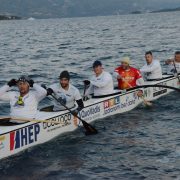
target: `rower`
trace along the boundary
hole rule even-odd
[[[94,94],[94,96],[98,96],[112,94],[114,92],[113,81],[111,74],[108,72],[104,71],[101,61],[96,60],[93,64],[93,68],[95,75],[94,74],[90,81],[89,80],[85,80],[84,82],[85,86],[89,86],[85,94],[85,96],[89,96],[90,94]]]
[[[123,57],[121,61],[121,66],[117,67],[114,71],[113,76],[117,79],[118,83],[118,88],[121,90],[132,88],[137,86],[138,85],[144,85],[144,81],[139,70],[135,68],[130,66],[130,58],[128,57]]]
[[[81,96],[79,90],[70,83],[70,75],[68,71],[62,71],[59,77],[59,83],[52,84],[47,90],[47,95],[51,95],[54,94],[56,98],[60,101],[61,101],[62,104],[58,103],[57,101],[53,101],[54,106],[53,107],[53,111],[58,111],[67,109],[61,104],[67,105],[66,106],[69,108],[73,108],[75,107],[75,103],[77,103],[78,106],[76,110],[73,111],[75,115],[77,115],[79,111],[83,109],[84,108],[84,104]]]
[[[180,51],[176,51],[174,55],[174,58],[173,59],[169,59],[166,61],[165,62],[166,65],[168,65],[167,70],[167,74],[179,74],[180,72]]]
[[[154,60],[153,57],[152,53],[153,52],[149,51],[145,53],[146,64],[140,69],[141,73],[145,76],[146,79],[150,81],[155,80],[160,80],[162,77],[162,71],[160,63],[158,60]]]
[[[27,118],[32,119],[36,117],[37,110],[38,104],[46,95],[47,94],[46,90],[37,84],[31,79],[27,76],[22,76],[17,80],[13,79],[8,82],[7,84],[0,88],[0,99],[4,101],[9,101],[10,103],[11,112],[10,115],[11,117],[22,118]],[[20,91],[9,91],[11,90],[13,86],[17,86],[19,90]],[[31,91],[30,88],[31,87],[32,88],[33,87],[35,91]],[[14,122],[20,123],[20,121],[11,121]]]

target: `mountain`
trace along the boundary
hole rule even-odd
[[[142,12],[151,11],[155,11],[160,9],[180,7],[180,0],[0,0],[0,14],[10,14],[22,17],[48,18],[71,17],[92,16],[103,15],[126,14],[139,11]]]
[[[172,8],[163,9],[155,11],[152,11],[152,13],[166,12],[169,12],[180,11],[180,6],[179,8],[175,8],[171,9]]]

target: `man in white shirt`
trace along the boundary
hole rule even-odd
[[[177,53],[176,51],[173,59],[168,59],[165,63],[167,66],[168,64],[167,70],[167,74],[179,74],[180,72],[180,51],[177,51]]]
[[[36,118],[37,109],[38,107],[38,103],[47,95],[47,91],[43,88],[37,84],[27,76],[22,76],[17,80],[13,79],[8,82],[7,84],[0,88],[0,100],[7,101],[11,102],[10,103],[10,115],[11,117],[20,118],[27,118],[31,119]],[[18,86],[19,91],[10,91],[12,86]],[[30,87],[33,87],[34,91],[30,90]],[[21,121],[16,121],[19,122],[23,122]]]
[[[67,109],[61,104],[67,105],[66,106],[69,108],[74,108],[76,104],[76,102],[78,106],[76,110],[73,111],[75,116],[76,115],[77,115],[79,111],[83,109],[84,108],[84,104],[82,100],[82,98],[80,94],[79,90],[70,83],[70,75],[68,71],[62,71],[59,77],[60,80],[59,83],[54,84],[52,85],[47,89],[48,95],[54,94],[57,99],[62,103],[60,103],[53,99],[53,102],[54,106],[53,107],[53,111],[58,111]]]
[[[146,64],[140,69],[141,73],[144,75],[147,80],[157,80],[162,78],[162,71],[160,63],[158,60],[154,60],[153,57],[152,53],[153,52],[149,51],[145,53]]]
[[[91,78],[90,82],[89,80],[85,80],[84,82],[86,86],[90,86],[89,87],[84,95],[87,96],[90,94],[94,94],[94,96],[98,96],[112,94],[114,91],[113,80],[111,74],[103,70],[102,64],[100,60],[99,62],[98,60],[93,63],[93,68],[95,75]]]

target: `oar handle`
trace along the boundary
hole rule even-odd
[[[88,85],[84,84],[84,88],[83,97],[85,97],[87,86]]]

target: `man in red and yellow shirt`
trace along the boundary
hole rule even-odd
[[[121,62],[121,66],[117,67],[114,71],[114,77],[117,78],[118,82],[118,88],[122,90],[132,88],[137,86],[138,85],[143,85],[144,83],[144,81],[139,70],[130,66],[130,61],[129,57],[124,57]]]

